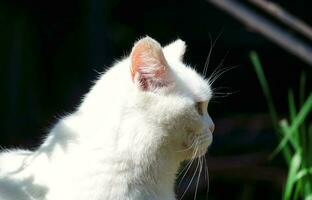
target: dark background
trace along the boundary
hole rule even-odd
[[[0,145],[4,148],[36,148],[41,140],[58,118],[74,110],[97,76],[97,72],[109,67],[115,60],[129,53],[134,41],[143,36],[148,35],[154,38],[164,45],[179,37],[189,45],[184,60],[201,71],[205,63],[210,46],[210,34],[214,42],[220,34],[213,52],[208,72],[211,73],[224,58],[223,67],[237,66],[223,75],[215,84],[215,88],[222,87],[220,91],[233,93],[225,98],[216,98],[211,102],[209,110],[216,124],[215,139],[207,158],[210,169],[210,186],[209,199],[280,199],[286,171],[282,159],[269,160],[268,155],[277,143],[269,118],[266,104],[255,73],[249,59],[250,50],[256,50],[260,56],[281,117],[287,115],[287,92],[289,88],[297,89],[301,72],[306,71],[310,92],[312,67],[308,65],[237,21],[231,16],[225,13],[204,0],[198,1],[175,0],[171,1],[159,0],[160,1],[82,0],[52,1],[0,0],[0,108],[1,112],[0,123]],[[311,2],[302,0],[291,1],[274,1],[307,23],[312,25]],[[206,191],[205,182],[199,189],[200,198],[204,199]],[[185,199],[193,199],[192,188]],[[297,34],[289,29],[284,29],[293,34]],[[176,191],[181,193],[182,187]]]

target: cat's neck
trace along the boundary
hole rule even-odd
[[[179,163],[175,161],[167,155],[163,154],[151,158],[147,161],[142,160],[142,162],[134,164],[132,160],[128,162],[124,160],[118,163],[111,163],[111,172],[112,180],[115,180],[115,186],[124,186],[121,188],[129,188],[128,194],[125,194],[125,196],[133,196],[137,195],[137,197],[132,199],[167,199],[174,200],[174,186],[176,174],[179,166]]]
[[[56,166],[59,158],[63,165],[64,160],[68,161],[67,166],[70,176],[77,176],[70,170],[80,165],[79,176],[96,174],[97,178],[93,180],[92,177],[85,177],[90,181],[89,185],[97,185],[94,187],[106,188],[105,193],[112,195],[121,195],[121,200],[124,196],[134,196],[134,199],[160,199],[158,198],[174,200],[174,185],[176,173],[180,163],[170,151],[155,137],[151,138],[145,137],[144,140],[136,140],[134,131],[129,130],[126,136],[119,136],[118,130],[107,126],[105,130],[99,130],[103,134],[97,133],[79,133],[78,128],[80,131],[88,129],[78,122],[72,122],[72,118],[62,120],[51,132],[50,137],[42,146],[43,154],[50,153],[55,158]],[[115,199],[110,196],[103,194],[106,199]],[[44,152],[45,148],[51,150],[51,152]],[[112,131],[106,134],[101,131]],[[116,193],[116,188],[121,190]],[[104,135],[109,134],[110,138]],[[75,119],[81,119],[81,115],[80,117]],[[150,133],[145,134],[150,136]],[[96,181],[96,184],[91,182]]]

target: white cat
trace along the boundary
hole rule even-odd
[[[207,112],[208,103],[212,95],[209,82],[189,67],[182,63],[182,58],[186,48],[184,41],[178,40],[163,48],[156,41],[148,36],[136,42],[129,57],[118,62],[101,76],[90,91],[84,98],[77,111],[61,119],[50,132],[41,146],[35,151],[27,151],[17,150],[0,153],[0,200],[175,200],[174,187],[175,177],[181,161],[203,155],[212,141],[213,123]]]

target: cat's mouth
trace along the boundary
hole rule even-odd
[[[187,148],[191,158],[194,158],[202,156],[207,152],[208,148],[211,144],[213,140],[213,136],[211,132],[209,130],[208,132],[195,136],[193,135],[188,137],[188,139],[183,145],[186,150]]]
[[[199,136],[195,139],[197,144],[195,148],[197,148],[197,154],[196,152],[197,156],[196,154],[197,157],[204,155],[207,152],[208,148],[211,144],[213,140],[213,136],[211,132],[206,132],[208,133],[205,133]]]

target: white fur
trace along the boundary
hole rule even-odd
[[[99,77],[94,86],[84,98],[77,111],[63,118],[54,126],[41,146],[35,151],[8,151],[0,154],[0,200],[175,200],[174,187],[175,175],[178,169],[180,162],[191,157],[194,151],[190,146],[194,141],[201,140],[197,143],[200,154],[204,154],[212,139],[213,124],[207,112],[207,104],[211,96],[211,91],[208,83],[198,74],[194,70],[182,63],[182,59],[185,49],[184,41],[178,40],[163,48],[164,55],[170,68],[170,77],[173,81],[167,86],[150,91],[142,91],[132,80],[130,76],[131,60],[126,58],[117,63],[109,70]],[[194,105],[199,101],[204,102],[204,115],[200,117]],[[157,42],[147,37],[142,39],[146,42]]]

